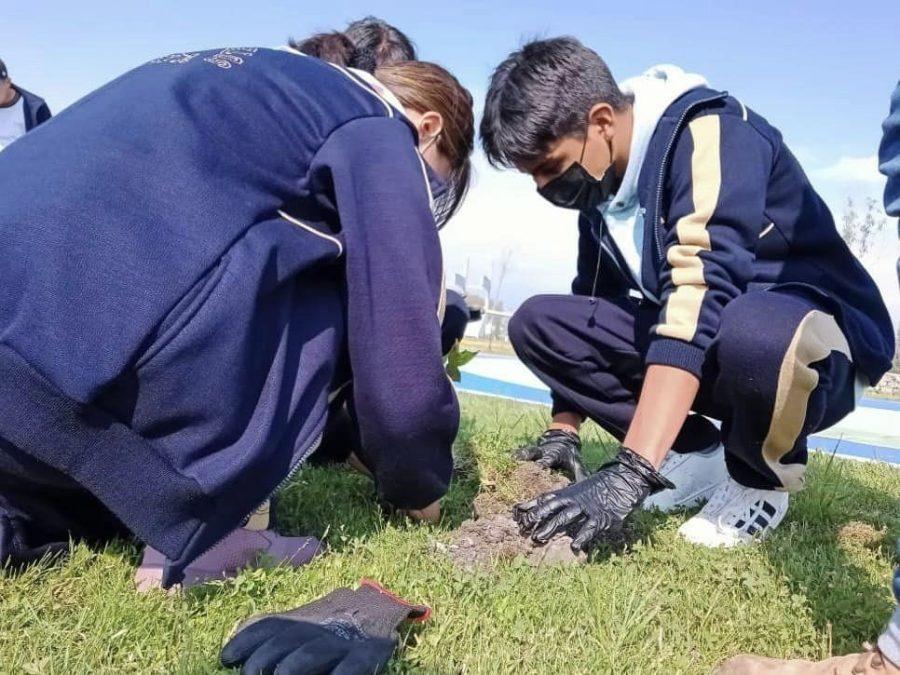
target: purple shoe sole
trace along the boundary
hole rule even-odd
[[[234,531],[218,544],[189,565],[185,570],[185,577],[180,587],[187,588],[210,581],[234,577],[242,570],[261,566],[286,565],[297,568],[309,563],[324,550],[321,542],[313,537],[284,537],[272,531],[249,530],[241,528]],[[143,592],[160,587],[166,556],[150,547],[146,547],[141,564],[136,572],[134,580],[138,591]]]

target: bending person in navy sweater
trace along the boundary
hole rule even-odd
[[[458,405],[441,359],[440,322],[444,312],[442,262],[437,230],[458,208],[467,187],[473,132],[471,95],[438,65],[414,62],[380,68],[375,77],[324,63],[295,51],[242,48],[174,54],[149,63],[109,83],[0,155],[1,208],[0,247],[9,252],[0,282],[0,560],[23,563],[66,547],[69,537],[99,540],[131,532],[161,554],[162,585],[182,582],[186,567],[209,550],[214,554],[259,505],[317,449],[331,400],[352,377],[353,405],[366,453],[361,459],[375,477],[379,498],[401,509],[434,511],[452,476],[451,446],[458,428]]]
[[[416,60],[416,53],[410,38],[397,28],[372,16],[351,23],[343,33],[335,31],[316,34],[302,40],[291,40],[289,45],[296,50],[337,65],[361,69],[373,72],[379,67]],[[346,462],[357,469],[368,472],[358,457],[364,454],[352,404],[352,386],[342,389],[342,395],[332,401],[321,445],[311,459],[313,464],[328,464]],[[467,324],[480,318],[480,308],[471,306],[464,295],[448,289],[446,293],[446,307],[441,329],[442,353],[447,354],[463,337]]]
[[[520,506],[516,514],[522,528],[540,542],[566,528],[573,532],[575,549],[620,537],[624,518],[643,504],[666,510],[709,502],[679,529],[684,538],[705,546],[735,546],[766,536],[785,517],[790,493],[803,487],[809,434],[837,422],[854,408],[859,389],[876,383],[891,366],[895,340],[890,318],[874,281],[840,238],[830,212],[775,128],[739,100],[674,66],[659,66],[619,86],[599,56],[571,37],[531,43],[509,57],[494,72],[480,129],[488,158],[496,165],[511,166],[531,175],[542,196],[558,206],[580,211],[578,271],[571,296],[538,296],[523,304],[509,324],[510,337],[519,356],[554,392],[552,428],[521,456],[578,469],[578,426],[589,416],[622,442],[618,455],[597,473],[569,487]],[[721,420],[721,432],[707,418]]]

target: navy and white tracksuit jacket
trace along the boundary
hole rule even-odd
[[[589,415],[621,439],[628,431],[646,366],[656,363],[689,371],[702,380],[694,411],[722,420],[721,432],[701,416],[690,416],[675,447],[679,450],[698,450],[724,440],[731,476],[752,487],[796,489],[802,484],[807,434],[834,423],[854,408],[854,381],[875,384],[890,367],[895,345],[892,324],[877,286],[838,234],[831,214],[775,128],[730,95],[702,86],[685,93],[668,106],[652,134],[638,180],[637,193],[644,224],[640,285],[630,271],[598,212],[581,215],[578,266],[572,296],[539,296],[525,303],[510,323],[510,334],[519,356],[552,388],[557,409]],[[654,299],[633,300],[644,288]]]
[[[23,100],[25,122],[26,132],[49,120],[52,116],[49,107],[46,103],[43,98],[18,86],[13,85],[14,89],[19,92]]]
[[[26,559],[66,533],[96,535],[88,520],[117,522],[171,559],[166,583],[178,582],[183,567],[230,531],[314,451],[324,426],[329,399],[352,373],[354,409],[382,498],[401,508],[421,508],[444,494],[452,472],[451,448],[458,426],[458,405],[441,359],[442,260],[430,199],[440,186],[418,153],[415,127],[366,81],[352,72],[284,51],[244,48],[174,54],[145,64],[92,93],[0,154],[0,364],[0,558]]]

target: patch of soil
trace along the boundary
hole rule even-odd
[[[838,539],[840,543],[847,545],[874,548],[880,545],[883,541],[887,533],[887,528],[878,529],[867,523],[857,521],[853,521],[842,526],[838,532]]]
[[[544,546],[538,546],[529,539],[519,534],[518,527],[511,515],[514,504],[569,485],[568,479],[560,474],[549,471],[531,462],[517,464],[510,481],[510,488],[501,492],[493,486],[482,491],[474,501],[475,518],[466,521],[452,533],[447,544],[437,544],[438,549],[447,554],[456,566],[464,570],[487,569],[500,561],[509,561],[520,557],[533,566],[564,564],[581,564],[587,559],[584,554],[574,554],[570,548],[571,538],[565,535],[558,535]]]
[[[498,562],[509,561],[520,557],[532,566],[579,564],[584,563],[587,557],[583,554],[574,554],[570,548],[571,538],[565,535],[556,536],[544,546],[540,546],[519,534],[518,526],[509,514],[496,514],[482,518],[465,521],[452,535],[448,544],[440,544],[438,548],[446,553],[456,566],[467,571],[488,569]]]
[[[473,504],[476,519],[498,514],[509,514],[514,504],[534,498],[542,494],[568,486],[570,482],[564,475],[543,468],[533,462],[522,462],[517,465],[510,479],[510,487],[501,493],[495,486],[485,487],[476,497]]]

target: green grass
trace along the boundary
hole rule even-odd
[[[455,673],[704,673],[725,657],[745,650],[813,658],[851,650],[876,637],[893,608],[889,590],[894,538],[900,537],[900,473],[882,465],[812,459],[808,488],[794,499],[788,518],[768,542],[739,551],[703,550],[680,541],[675,532],[687,515],[642,514],[636,526],[641,539],[621,554],[604,553],[583,568],[533,570],[515,562],[479,576],[455,571],[432,547],[432,542],[467,518],[480,485],[491,481],[501,490],[512,466],[508,448],[534,436],[546,422],[546,409],[487,398],[463,397],[464,422],[458,446],[458,472],[440,527],[426,528],[380,514],[373,502],[373,488],[364,478],[336,469],[311,469],[301,473],[279,502],[280,520],[293,533],[313,533],[327,540],[332,552],[300,572],[274,569],[248,571],[235,580],[207,585],[173,598],[159,592],[140,597],[130,585],[139,549],[124,541],[98,551],[77,544],[67,562],[34,566],[19,574],[0,574],[0,672],[30,673],[217,672],[217,650],[238,620],[254,612],[290,608],[365,576],[375,578],[405,597],[434,607],[433,621],[404,634],[405,647],[391,667],[396,672]],[[610,448],[608,440],[594,428],[586,435],[588,460],[595,466]],[[842,526],[858,521],[883,531],[867,542],[841,534]]]

